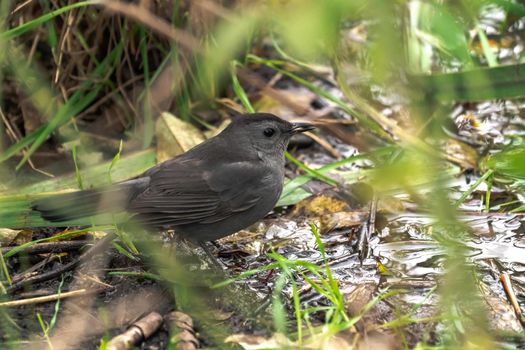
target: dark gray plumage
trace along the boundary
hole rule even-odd
[[[106,212],[128,211],[136,221],[147,227],[158,229],[173,229],[185,238],[194,241],[214,240],[233,233],[254,223],[271,211],[281,195],[284,173],[284,154],[292,134],[312,129],[310,124],[292,124],[270,114],[257,113],[236,118],[224,131],[181,155],[155,166],[136,178],[116,184],[110,188],[86,190],[45,198],[34,202],[33,209],[39,212],[44,219],[52,221],[67,221]]]

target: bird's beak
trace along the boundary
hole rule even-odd
[[[293,134],[301,133],[307,131],[315,129],[315,126],[311,124],[307,123],[293,123],[292,126],[291,130],[290,128],[290,133]]]

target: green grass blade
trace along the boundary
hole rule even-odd
[[[6,31],[0,34],[0,40],[11,40],[18,36],[23,34],[30,30],[35,28],[44,23],[61,14],[76,8],[92,5],[95,3],[92,1],[83,1],[71,4],[45,14],[37,18],[27,22],[21,25]]]
[[[120,142],[118,152],[117,152],[112,160],[108,169],[108,176],[109,184],[113,184],[112,173],[113,168],[117,165],[120,159],[123,146],[123,143],[121,139]]]
[[[349,105],[342,100],[297,75],[279,67],[278,64],[286,63],[283,61],[267,60],[251,54],[247,55],[247,59],[255,63],[263,64],[287,76],[310,90],[320,96],[336,104],[340,108],[348,114],[352,115],[371,131],[379,135],[386,140],[390,140],[391,138],[389,134],[385,132],[381,126],[362,113],[349,107]]]
[[[494,172],[492,169],[490,169],[484,173],[475,183],[470,186],[468,190],[464,192],[461,196],[454,204],[454,208],[458,208],[473,191],[484,181],[491,176]]]
[[[9,271],[5,262],[4,256],[0,250],[0,264],[4,275],[9,285],[12,285],[12,281],[10,276]]]
[[[235,94],[247,112],[254,113],[255,111],[244,89],[240,83],[237,77],[236,70],[237,72],[237,66],[241,66],[240,65],[239,61],[233,60],[230,65],[232,84],[233,90]]]
[[[450,73],[444,73],[428,75],[413,75],[409,77],[409,85],[414,95],[412,98],[417,101],[434,100],[445,102],[480,101],[487,100],[517,98],[525,96],[525,64],[516,64],[514,65],[499,66],[490,68],[479,68],[466,71]]]
[[[479,37],[483,52],[489,66],[490,67],[495,67],[498,65],[497,58],[492,49],[490,46],[489,41],[485,33],[482,29],[479,24],[478,24],[476,29]]]
[[[151,167],[156,163],[154,150],[149,149],[147,150],[131,154],[121,158],[111,169],[112,181],[121,181],[140,174]],[[54,192],[66,189],[76,189],[77,182],[75,174],[54,178],[26,186],[21,188],[13,189],[12,194],[31,194],[47,192]],[[109,163],[105,162],[91,167],[82,171],[83,185],[87,188],[109,185],[107,176]],[[0,209],[1,207],[1,195],[0,197]]]
[[[296,196],[297,191],[302,191],[301,186],[316,178],[316,177],[309,173],[296,177],[285,183],[281,197],[276,205],[277,206],[282,206],[295,204],[298,201],[294,199],[300,200],[307,197],[312,194],[305,191]],[[311,169],[316,171],[315,172],[323,175],[342,166],[362,160],[380,158],[389,155],[397,149],[395,146],[388,146],[369,152],[369,153],[352,156],[323,166],[317,169]]]
[[[323,174],[309,167],[305,164],[301,162],[291,155],[290,153],[286,152],[285,154],[286,158],[301,169],[303,170],[311,176],[316,178],[328,184],[333,186],[337,186],[338,182]]]
[[[55,129],[64,124],[94,101],[103,85],[101,84],[94,84],[89,80],[81,85],[79,91],[75,92],[71,98],[58,112],[56,116],[48,122],[38,134],[36,138],[22,159],[18,164],[16,168],[18,170],[29,158],[36,150],[49,136]],[[123,49],[123,42],[121,41],[112,51],[100,65],[95,69],[94,76],[99,78],[103,77],[115,69],[116,65],[110,64],[117,61]],[[86,95],[82,95],[87,91],[89,91]],[[18,143],[12,146],[18,146]],[[14,154],[12,149],[10,153]]]
[[[80,171],[79,166],[78,168],[76,149],[76,145],[73,145],[72,150],[72,156],[74,164],[75,170],[75,176],[79,189],[84,189],[84,188]]]

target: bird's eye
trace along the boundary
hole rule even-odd
[[[263,132],[264,136],[269,137],[273,136],[275,133],[275,129],[271,128],[265,128]]]

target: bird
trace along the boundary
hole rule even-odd
[[[184,153],[153,167],[136,177],[102,188],[88,189],[41,198],[32,202],[32,209],[40,214],[43,219],[53,222],[62,222],[104,213],[127,212],[133,221],[148,229],[163,230],[172,230],[181,237],[198,244],[219,239],[252,225],[268,214],[275,206],[282,192],[284,177],[285,155],[290,139],[295,134],[314,129],[314,125],[307,123],[292,123],[268,113],[249,113],[237,117],[220,133]]]

